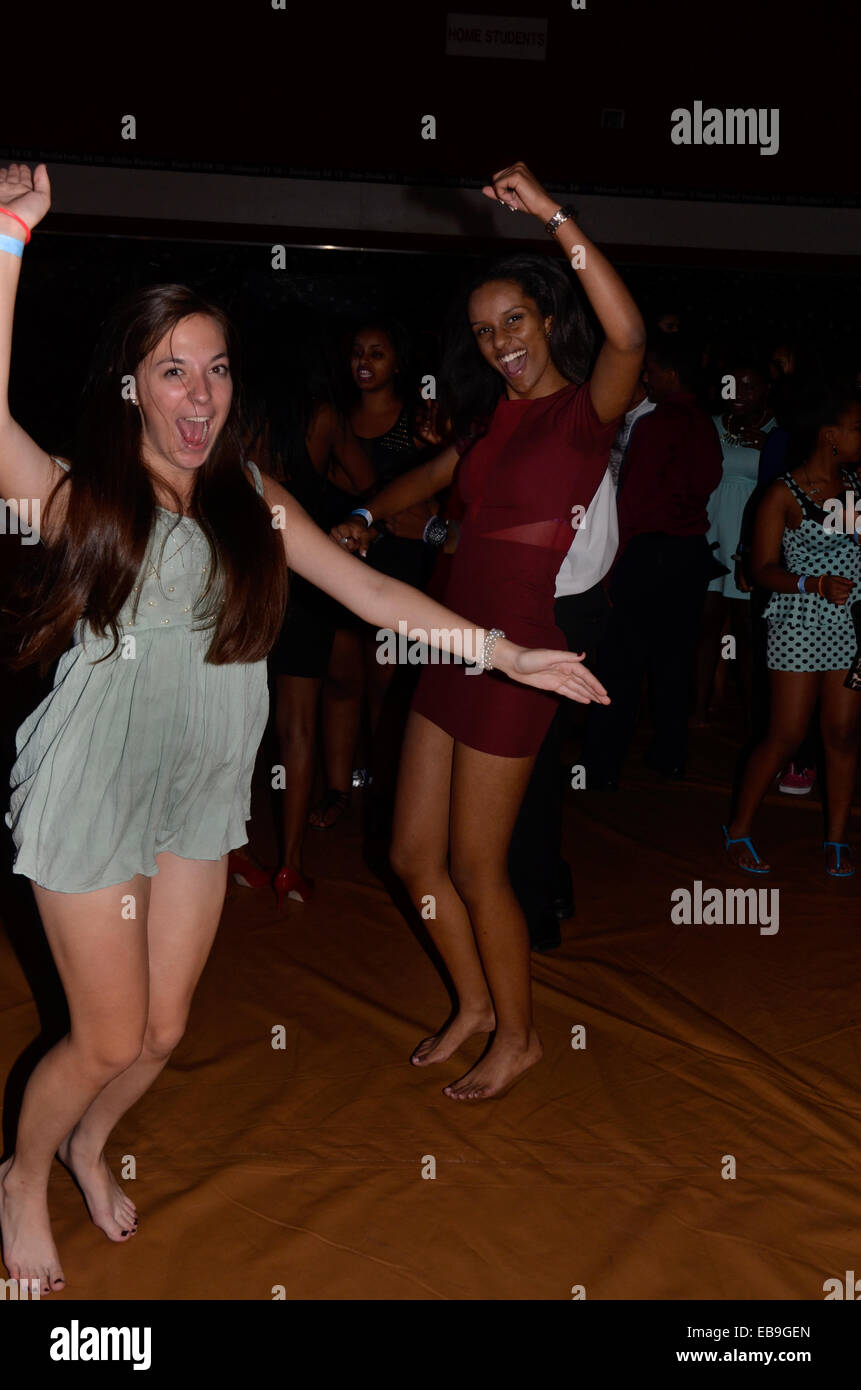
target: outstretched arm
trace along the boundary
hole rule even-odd
[[[63,471],[12,417],[9,410],[8,391],[14,309],[22,260],[10,250],[0,249],[0,496],[10,501],[27,500],[44,506],[57,482],[64,476]],[[6,169],[0,169],[0,206],[14,213],[31,229],[40,222],[50,207],[50,186],[46,167],[40,164],[33,175],[27,165],[13,164]],[[26,239],[25,230],[15,218],[0,213],[0,236],[10,238],[23,247]]]
[[[284,509],[274,514],[273,522],[282,520],[285,551],[290,568],[378,629],[400,631],[399,624],[405,624],[408,640],[421,640],[438,649],[473,662],[483,653],[485,631],[416,589],[369,568],[324,535],[287,491],[264,473],[264,496],[269,506]],[[609,703],[604,688],[572,653],[522,647],[505,639],[497,640],[492,663],[512,679],[528,685],[558,693],[581,703]]]
[[[641,372],[646,335],[644,322],[635,302],[612,265],[570,216],[554,233],[570,262],[575,248],[580,248],[572,266],[606,335],[589,382],[590,395],[599,419],[605,424],[622,414],[628,405]],[[524,163],[519,162],[494,174],[492,185],[484,186],[485,195],[534,216],[544,225],[562,206],[549,195]]]

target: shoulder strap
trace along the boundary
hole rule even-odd
[[[55,456],[50,456],[53,462],[54,462],[67,472],[71,471],[69,464],[65,462],[61,459]]]
[[[257,493],[263,497],[263,484],[260,472],[256,464],[249,459],[244,461],[252,475]]]
[[[791,476],[789,472],[780,475],[780,480],[787,486],[801,507],[804,517],[818,520],[824,510],[812,500]]]

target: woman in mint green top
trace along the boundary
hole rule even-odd
[[[24,244],[50,207],[47,169],[14,164],[0,173],[0,495],[13,506],[27,502],[40,518],[45,560],[19,624],[19,665],[59,661],[53,690],[19,729],[9,820],[17,847],[16,872],[28,875],[69,1005],[71,1032],[38,1063],[23,1097],[15,1153],[0,1166],[0,1216],[4,1261],[10,1278],[36,1280],[45,1295],[66,1283],[51,1231],[47,1202],[48,1178],[55,1154],[75,1173],[94,1220],[112,1241],[126,1241],[137,1229],[136,1209],[107,1167],[103,1148],[116,1123],[153,1083],[183,1033],[192,996],[210,950],[224,902],[228,851],[245,843],[252,767],[267,715],[265,658],[283,619],[288,567],[380,629],[422,630],[429,644],[449,653],[493,653],[493,664],[510,678],[584,702],[606,698],[602,687],[571,653],[529,650],[474,626],[424,594],[370,569],[329,539],[281,486],[242,461],[232,376],[234,338],[224,314],[181,286],[156,286],[138,292],[116,313],[95,354],[82,447],[69,470],[44,452],[9,414],[7,392],[14,306]],[[470,814],[486,816],[486,786]]]

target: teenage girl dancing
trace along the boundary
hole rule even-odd
[[[641,370],[646,330],[636,305],[614,269],[578,226],[573,208],[561,208],[521,162],[497,173],[483,192],[516,211],[530,214],[559,241],[605,333],[590,377],[591,335],[570,275],[553,258],[515,257],[481,276],[463,307],[460,342],[453,347],[446,373],[455,390],[452,415],[456,444],[388,488],[370,503],[371,520],[450,485],[459,462],[458,488],[467,505],[444,596],[445,601],[465,606],[519,641],[563,646],[564,638],[554,622],[555,579],[572,539],[572,518],[584,515],[605,473],[619,417],[627,407]],[[451,665],[427,665],[420,674],[402,750],[391,860],[416,905],[433,894],[436,917],[426,923],[457,990],[457,1008],[444,1027],[421,1043],[411,1058],[417,1067],[445,1061],[472,1035],[493,1035],[485,1054],[445,1095],[467,1101],[500,1096],[541,1057],[541,1045],[533,1023],[528,928],[507,876],[508,844],[534,761],[558,706],[549,692],[519,690],[495,674],[480,680]],[[337,528],[336,533],[361,550],[365,544],[362,521]]]
[[[229,851],[245,843],[252,767],[267,718],[266,655],[284,618],[287,566],[379,628],[437,630],[442,649],[478,652],[514,682],[586,702],[607,697],[596,679],[567,650],[535,650],[490,634],[418,591],[373,570],[330,541],[286,490],[241,457],[234,386],[235,342],[225,315],[181,286],[156,286],[137,293],[114,315],[94,363],[81,452],[69,470],[44,452],[8,413],[7,393],[14,303],[24,244],[50,207],[48,171],[14,164],[0,176],[0,495],[39,502],[46,553],[21,640],[19,664],[60,658],[53,690],[19,729],[10,815],[17,854],[14,870],[29,878],[69,1005],[71,1031],[38,1063],[23,1097],[15,1153],[0,1165],[0,1218],[5,1266],[14,1279],[40,1279],[43,1294],[66,1284],[50,1225],[46,1192],[52,1160],[58,1154],[82,1187],[93,1219],[113,1241],[126,1241],[136,1231],[136,1210],[108,1169],[103,1148],[118,1121],[156,1079],[184,1031],[191,999],[212,944],[224,901]]]

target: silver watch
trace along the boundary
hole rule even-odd
[[[554,234],[563,223],[571,218],[576,219],[577,214],[576,210],[573,206],[567,205],[561,207],[545,224],[545,231],[550,234]]]

